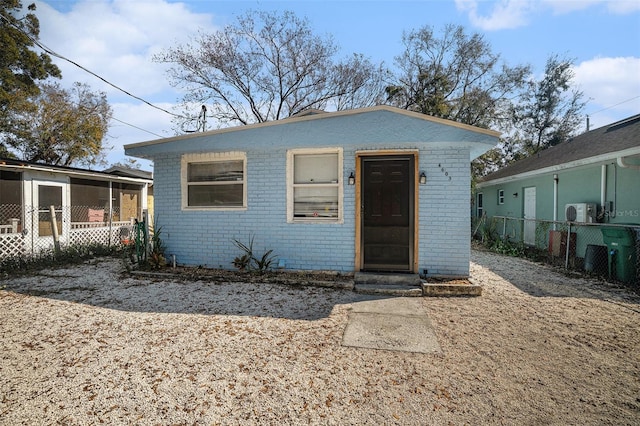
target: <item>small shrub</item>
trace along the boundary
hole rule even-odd
[[[492,244],[488,247],[494,252],[510,256],[517,257],[524,257],[525,253],[525,248],[524,244],[520,243],[513,243],[507,239],[502,239],[498,238],[492,242]]]
[[[277,260],[277,256],[273,254],[273,250],[272,249],[265,252],[262,256],[258,257],[254,254],[253,243],[254,245],[254,236],[251,236],[248,244],[245,244],[235,238],[233,241],[234,245],[245,253],[235,258],[232,263],[239,271],[247,271],[256,270],[261,273],[268,271],[273,263]]]
[[[254,257],[253,253],[253,249],[254,237],[251,235],[248,246],[236,239],[232,240],[235,246],[245,253],[239,256],[234,259],[233,264],[238,270],[243,271],[247,271],[251,269],[251,262]]]
[[[151,236],[151,250],[148,259],[150,266],[154,269],[158,269],[167,264],[165,256],[166,247],[162,239],[161,235],[162,231],[162,227],[154,225],[150,230]]]
[[[260,259],[254,257],[253,260],[259,272],[263,273],[270,269],[272,263],[278,258],[272,254],[274,250],[269,250],[263,254]]]

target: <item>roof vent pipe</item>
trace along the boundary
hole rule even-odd
[[[618,157],[617,159],[617,163],[619,167],[624,168],[628,168],[633,170],[640,171],[640,165],[630,164],[626,163],[625,161],[625,157]]]

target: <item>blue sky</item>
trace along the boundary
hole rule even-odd
[[[585,113],[590,115],[592,129],[640,112],[640,1],[566,0],[518,0],[484,1],[469,0],[393,1],[223,1],[189,0],[180,2],[163,0],[37,0],[37,14],[41,23],[41,42],[58,53],[80,64],[134,94],[170,111],[182,95],[170,87],[163,66],[151,61],[152,55],[178,43],[186,42],[199,31],[214,31],[234,22],[235,18],[247,10],[290,10],[309,19],[316,33],[333,36],[345,57],[357,52],[393,67],[395,56],[401,53],[401,33],[428,25],[439,31],[446,24],[463,25],[469,33],[480,32],[505,62],[511,65],[530,63],[538,76],[543,72],[546,59],[553,53],[575,58],[576,84],[589,100]],[[175,134],[170,116],[125,95],[69,63],[55,59],[63,73],[62,85],[69,86],[75,81],[88,83],[93,89],[105,91],[115,112],[107,143],[112,147],[106,160],[116,163],[124,158],[123,145]]]

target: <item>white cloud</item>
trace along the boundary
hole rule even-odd
[[[565,14],[580,10],[582,10],[596,6],[604,6],[610,12],[614,14],[629,14],[640,10],[640,3],[636,0],[573,0],[569,1],[565,0],[541,0],[545,5],[552,9],[555,14]]]
[[[640,113],[640,58],[636,57],[599,57],[579,63],[575,68],[575,80],[589,101],[586,112],[592,116],[592,124],[596,127],[636,114]]]
[[[531,17],[535,13],[539,13],[545,9],[551,9],[552,13],[560,15],[590,8],[596,6],[604,5],[609,12],[615,14],[627,14],[640,11],[640,1],[618,0],[502,0],[494,2],[475,0],[455,0],[457,9],[468,14],[468,18],[472,25],[486,31],[490,31],[519,28],[528,25]]]
[[[637,0],[629,1],[625,1],[619,0],[621,1],[611,1],[607,3],[608,8],[612,13],[623,14],[628,14],[640,11],[640,4]]]
[[[127,91],[142,97],[171,90],[165,73],[166,67],[151,60],[153,55],[180,42],[185,42],[199,30],[214,31],[211,15],[191,13],[183,3],[168,3],[163,0],[80,0],[66,12],[59,12],[46,3],[37,3],[37,12],[41,25],[40,41],[54,51],[74,61]],[[75,66],[59,59],[53,60],[61,68],[65,85],[77,81],[87,82],[94,90],[106,91],[110,99],[122,99],[122,93]]]
[[[129,92],[171,112],[174,105],[167,103],[182,97],[170,86],[166,73],[166,66],[153,62],[152,57],[163,50],[188,41],[200,31],[211,32],[216,30],[211,14],[191,12],[184,3],[170,3],[164,0],[79,0],[61,12],[45,2],[38,1],[36,13],[40,22],[40,41],[55,52],[79,64]],[[57,58],[52,58],[62,71],[62,86],[69,87],[76,81],[87,83],[95,91],[104,91],[113,109],[115,118],[165,137],[174,135],[171,116],[136,100],[68,62]],[[113,120],[104,144],[112,147],[107,153],[107,158],[110,163],[122,161],[124,157],[123,145],[158,138],[154,135]]]
[[[521,27],[527,24],[535,2],[528,0],[503,0],[494,3],[484,2],[477,0],[456,0],[456,6],[458,10],[468,13],[469,19],[473,26],[489,31],[505,29],[511,29]],[[488,4],[492,6],[491,10],[487,12],[480,11],[479,8]]]
[[[554,14],[559,15],[565,14],[577,11],[586,9],[603,2],[603,0],[573,0],[569,1],[565,0],[542,0],[541,3],[548,8],[551,9]]]

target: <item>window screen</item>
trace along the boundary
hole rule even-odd
[[[187,207],[211,207],[215,208],[234,207],[243,207],[245,203],[244,190],[245,181],[244,160],[234,160],[229,161],[193,162],[187,164],[187,180],[186,184],[187,198]]]
[[[293,221],[337,221],[340,217],[340,181],[339,177],[341,168],[339,150],[331,152],[311,153],[294,153],[291,158],[293,168],[292,195],[293,199],[291,205]]]

